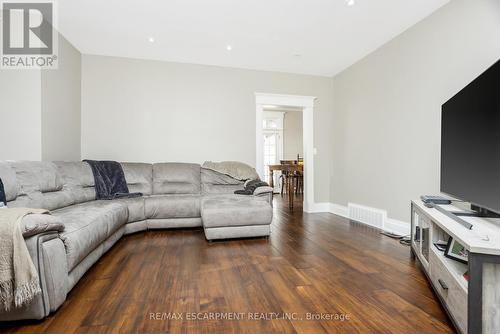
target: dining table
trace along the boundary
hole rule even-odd
[[[281,171],[286,181],[285,183],[287,186],[288,204],[289,208],[293,210],[294,188],[293,181],[292,179],[296,171],[297,172],[304,172],[304,164],[275,164],[273,165],[268,165],[269,171],[269,183],[270,187],[274,188],[274,171]]]

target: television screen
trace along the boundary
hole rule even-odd
[[[441,191],[455,197],[472,203],[478,206],[500,213],[500,60],[442,106],[441,176]]]

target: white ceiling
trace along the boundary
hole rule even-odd
[[[450,0],[356,0],[355,6],[347,6],[345,0],[118,0],[73,0],[58,2],[59,28],[62,34],[84,54],[92,54],[161,60],[263,70],[331,76],[338,73],[444,5]],[[233,46],[231,52],[226,49],[227,45]],[[147,40],[154,36],[154,44]]]

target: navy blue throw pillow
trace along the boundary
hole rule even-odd
[[[0,177],[0,202],[3,202],[6,206],[7,204],[6,197],[3,183]]]

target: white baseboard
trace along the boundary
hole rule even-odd
[[[310,203],[308,204],[304,203],[304,211],[308,213],[319,213],[330,212],[329,209],[330,203],[324,202],[326,203]]]
[[[329,203],[330,208],[329,212],[345,218],[347,218],[349,217],[348,210],[347,206],[344,206],[339,204],[333,203]]]
[[[322,202],[324,203],[313,203],[308,205],[306,212],[311,213],[331,213],[345,218],[349,218],[349,212],[347,206],[342,205],[334,203]],[[390,218],[387,218],[384,225],[383,230],[387,232],[396,233],[394,234],[405,236],[410,234],[410,224],[406,222]]]
[[[386,222],[384,230],[388,232],[394,233],[398,235],[405,236],[410,235],[411,224],[406,222],[390,218],[388,218]]]

